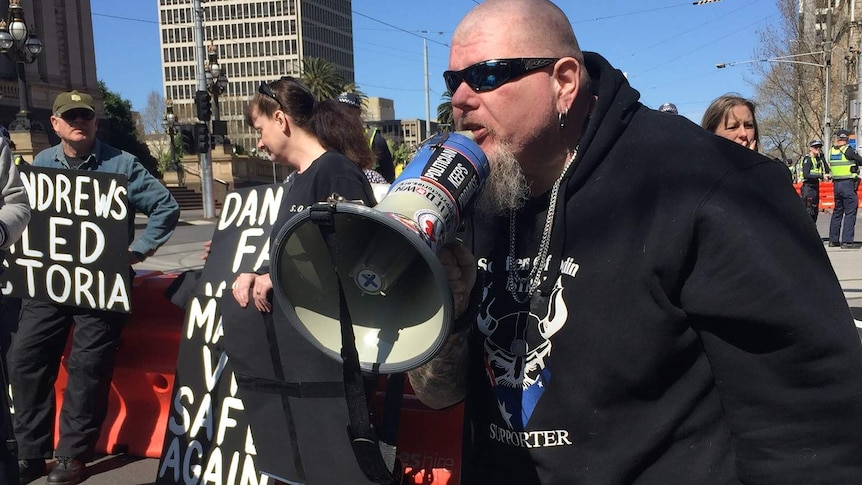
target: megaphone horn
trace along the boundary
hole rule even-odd
[[[423,143],[412,160],[391,186],[385,198],[373,209],[356,203],[332,201],[314,205],[290,219],[278,234],[272,248],[272,280],[275,297],[293,325],[316,347],[340,362],[342,345],[339,315],[339,275],[352,322],[361,369],[386,373],[399,373],[418,367],[430,360],[442,347],[450,330],[453,317],[452,294],[435,252],[451,239],[479,196],[490,170],[487,158],[471,138],[461,133],[436,134]],[[329,224],[336,235],[337,255],[334,262],[312,213],[323,208],[328,212]]]

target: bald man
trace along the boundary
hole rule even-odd
[[[862,348],[848,307],[817,232],[786,180],[786,168],[751,150],[706,132],[683,117],[670,117],[645,107],[622,73],[597,54],[581,51],[567,17],[556,5],[543,0],[485,0],[463,19],[453,36],[446,81],[452,100],[456,129],[471,131],[491,162],[491,176],[462,245],[451,246],[439,254],[451,283],[459,318],[447,346],[433,361],[409,373],[418,397],[436,409],[465,400],[463,484],[757,484],[862,483]]]

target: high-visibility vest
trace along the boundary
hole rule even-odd
[[[818,157],[809,155],[808,157],[811,161],[810,175],[815,175],[821,178],[824,172],[823,161]]]
[[[857,174],[852,172],[851,168],[855,163],[847,158],[845,154],[848,145],[844,145],[840,147],[831,146],[830,153],[830,168],[834,180],[849,179],[857,178]]]
[[[379,130],[378,128],[368,129],[370,128],[366,127],[366,133],[369,134],[368,143],[369,141],[369,147],[373,147],[373,142],[375,137]]]
[[[794,177],[795,182],[804,182],[804,171],[803,167],[805,159],[807,155],[800,158],[798,162],[792,167],[791,172]]]

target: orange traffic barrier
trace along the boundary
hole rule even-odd
[[[180,338],[184,320],[184,310],[174,305],[164,296],[164,292],[179,274],[149,273],[138,275],[134,280],[131,293],[132,311],[123,330],[111,384],[107,416],[95,451],[109,454],[123,452],[133,455],[154,458],[160,458],[170,407],[170,401],[174,380]],[[71,335],[55,385],[57,400],[57,424],[63,395],[67,380],[66,361],[71,344]],[[59,434],[58,428],[55,432],[55,441]]]
[[[834,186],[832,182],[820,182],[819,187],[819,205],[818,207],[819,211],[833,210],[835,205],[834,194]],[[859,200],[858,207],[862,208],[862,185],[857,190],[857,195]],[[794,187],[799,195],[801,193],[801,183],[794,183]]]

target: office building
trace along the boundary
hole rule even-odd
[[[320,57],[334,64],[346,83],[354,82],[351,0],[208,0],[203,3],[203,46],[215,45],[220,65],[228,80],[226,92],[219,97],[220,119],[227,122],[227,136],[232,142],[248,151],[255,147],[257,138],[253,130],[244,124],[244,111],[250,98],[256,93],[261,82],[275,80],[284,75],[300,76],[303,57]],[[198,56],[207,54],[197,52],[191,0],[158,0],[161,48],[165,97],[171,99],[180,122],[195,121],[194,96],[198,88]]]

